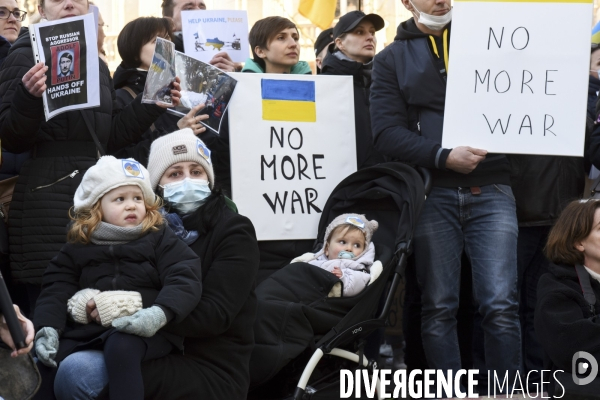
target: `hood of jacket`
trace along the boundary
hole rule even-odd
[[[397,28],[397,32],[394,40],[407,40],[425,37],[428,37],[429,35],[419,30],[417,26],[413,17],[399,24]]]
[[[125,68],[122,63],[117,67],[113,77],[114,88],[118,89],[124,86],[130,86],[134,90],[143,91],[147,76],[148,72],[134,68]]]
[[[355,61],[338,58],[335,54],[333,43],[329,48],[327,54],[324,59],[321,70],[323,74],[336,75],[350,75],[354,76],[359,75],[362,71],[371,69],[372,63],[365,64]]]
[[[264,69],[257,63],[251,58],[248,58],[245,63],[242,72],[265,73]],[[299,61],[298,63],[293,66],[291,70],[291,74],[312,74],[310,67],[307,62],[303,61]]]

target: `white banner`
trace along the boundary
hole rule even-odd
[[[326,76],[236,73],[231,75],[238,81],[229,106],[230,148],[233,199],[241,214],[250,218],[254,225],[259,240],[313,239],[317,236],[318,223],[327,198],[338,183],[356,170],[356,147],[352,76]]]
[[[591,35],[592,0],[536,1],[532,2],[455,0],[454,4],[442,146],[448,148],[464,145],[484,149],[490,152],[550,155],[583,156],[584,146]]]
[[[219,52],[226,51],[233,62],[245,62],[250,55],[248,40],[248,23],[246,11],[224,10],[195,10],[191,11],[182,11],[181,15],[182,23],[182,31],[185,54],[207,63]]]

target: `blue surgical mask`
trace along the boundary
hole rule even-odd
[[[205,203],[211,192],[208,181],[205,180],[185,178],[184,180],[166,184],[162,186],[163,190],[163,199],[170,204],[170,206],[180,214],[187,214],[196,210]]]

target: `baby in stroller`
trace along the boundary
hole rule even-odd
[[[370,269],[374,262],[375,252],[375,247],[371,240],[374,233],[378,227],[378,222],[374,220],[368,221],[364,215],[358,214],[342,214],[334,219],[327,227],[324,235],[325,241],[323,248],[317,253],[308,253],[296,258],[291,262],[306,262],[326,270],[332,273],[341,280],[343,288],[335,285],[329,297],[347,297],[357,295],[368,285],[371,279]]]

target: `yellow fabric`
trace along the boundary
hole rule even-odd
[[[444,56],[444,60],[446,72],[447,75],[448,73],[448,62],[449,58],[448,49],[448,29],[445,29],[443,33]]]
[[[435,55],[439,58],[440,57],[439,55],[435,41],[435,39],[430,34],[429,38],[432,44]]]
[[[276,121],[307,122],[316,122],[316,103],[307,101],[266,100],[262,100],[262,114],[263,120]]]
[[[299,13],[310,20],[316,26],[323,30],[330,28],[335,16],[336,5],[337,1],[335,0],[301,0],[298,9]]]

